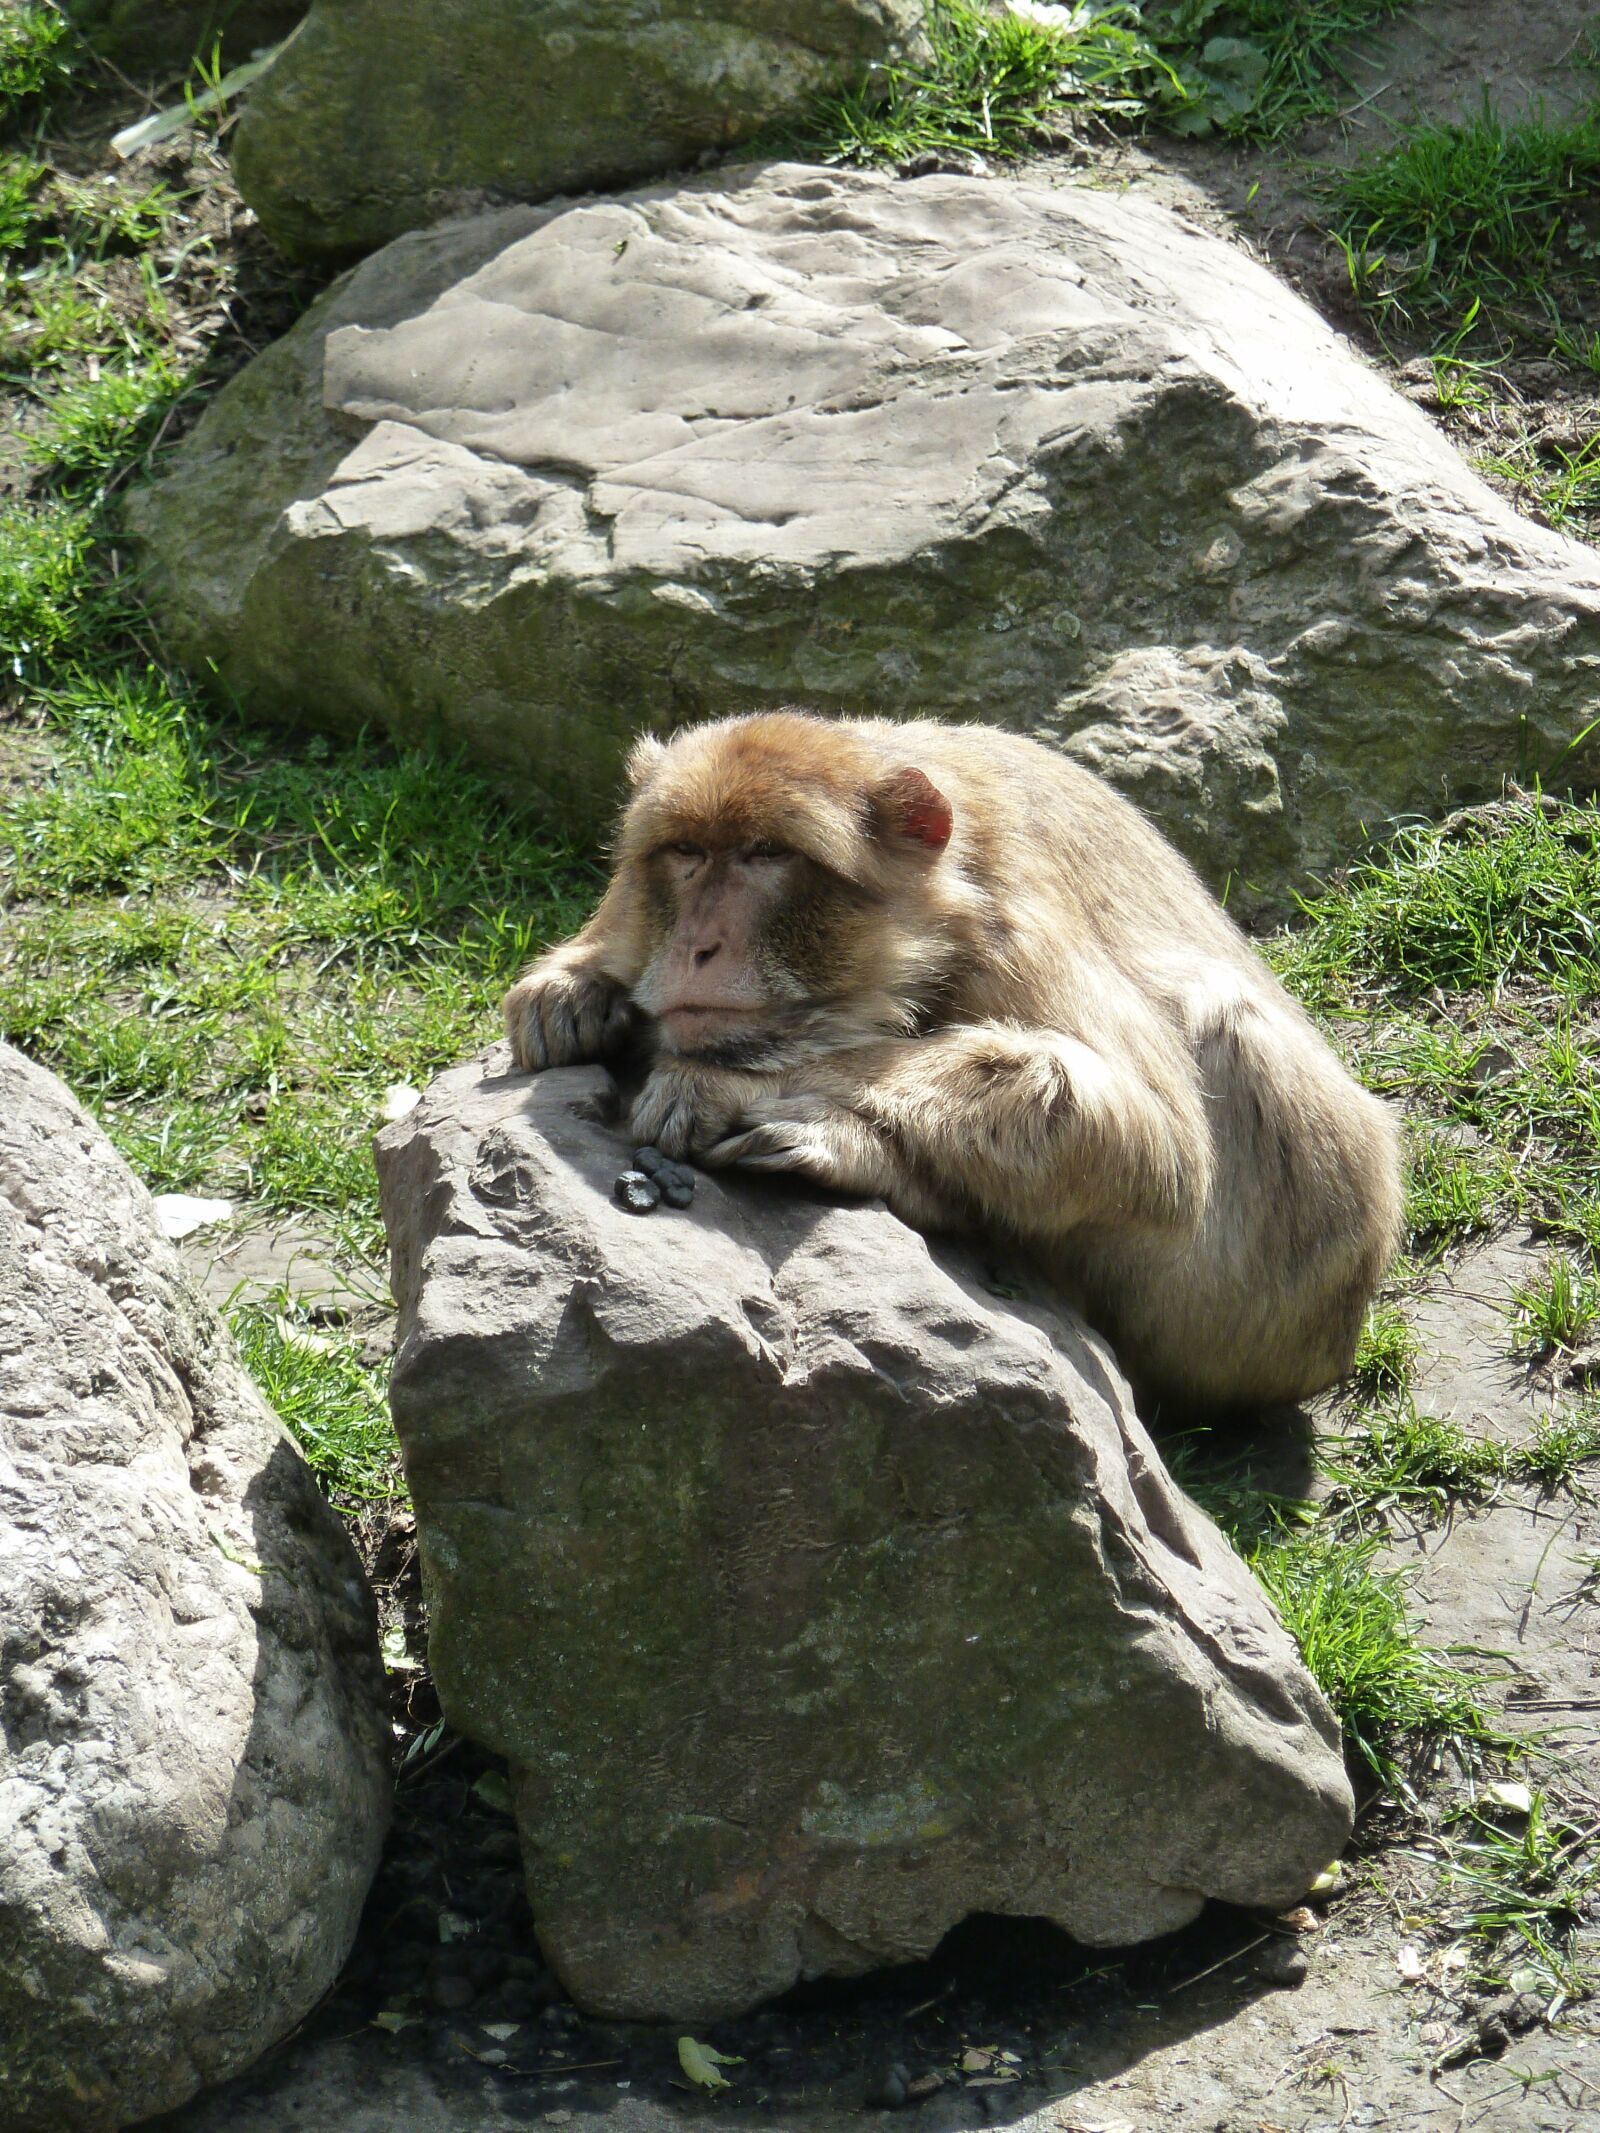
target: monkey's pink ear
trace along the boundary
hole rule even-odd
[[[877,786],[874,795],[881,821],[892,833],[920,845],[933,855],[943,851],[952,835],[953,811],[948,800],[922,771],[909,767],[897,772]]]
[[[629,753],[625,768],[630,787],[637,790],[645,783],[666,754],[665,745],[652,734],[644,734],[635,741]]]

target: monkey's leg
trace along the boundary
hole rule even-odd
[[[1202,1218],[1211,1182],[1210,1140],[1198,1080],[1186,1053],[1153,1042],[1135,1058],[1055,1031],[980,1024],[828,1055],[784,1073],[779,1089],[748,1100],[726,1137],[705,1151],[709,1163],[801,1172],[840,1189],[882,1195],[910,1221],[926,1222],[964,1215],[1044,1238],[1086,1223],[1144,1232],[1191,1234]]]

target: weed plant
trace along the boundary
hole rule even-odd
[[[1509,1818],[1476,1807],[1463,1810],[1439,1838],[1454,1903],[1447,1925],[1476,1949],[1475,1983],[1491,1991],[1530,1990],[1555,2003],[1586,1996],[1590,1983],[1572,1959],[1572,1936],[1593,1903],[1600,1876],[1592,1827],[1572,1826],[1553,1814],[1544,1795],[1535,1791],[1528,1815]]]
[[[1589,1271],[1576,1265],[1569,1252],[1551,1252],[1538,1276],[1514,1288],[1511,1299],[1516,1347],[1539,1357],[1575,1346],[1600,1318],[1600,1285]]]
[[[32,102],[65,85],[70,77],[71,36],[64,16],[54,7],[23,0],[0,13],[0,125],[24,112]]]

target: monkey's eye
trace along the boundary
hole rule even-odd
[[[706,856],[704,849],[689,843],[671,843],[658,848],[662,854],[692,862],[702,861]]]
[[[744,849],[742,856],[745,860],[768,861],[780,860],[790,856],[789,849],[775,842],[761,842],[749,846]]]

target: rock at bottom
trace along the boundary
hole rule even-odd
[[[352,1547],[301,1456],[249,1380],[213,1309],[191,1291],[146,1195],[105,1136],[49,1073],[0,1045],[0,2127],[7,2133],[106,2133],[182,2104],[204,2085],[233,2076],[302,2021],[332,1984],[351,1946],[388,1820],[391,1790],[387,1703],[373,1606]]]
[[[1131,1943],[1183,1925],[1209,1896],[1265,1907],[1293,1902],[1347,1839],[1352,1809],[1335,1723],[1248,1569],[1165,1475],[1106,1347],[1066,1313],[1001,1300],[977,1257],[927,1241],[885,1211],[759,1180],[703,1179],[691,1209],[642,1223],[611,1199],[627,1145],[605,1126],[611,1084],[598,1068],[516,1076],[498,1056],[448,1073],[377,1145],[402,1331],[391,1395],[417,1509],[437,1683],[452,1722],[510,1758],[531,1902],[544,1952],[580,2005],[613,2016],[703,2021],[736,2013],[798,1981],[921,1957],[972,1911],[1045,1916],[1088,1944]]]

